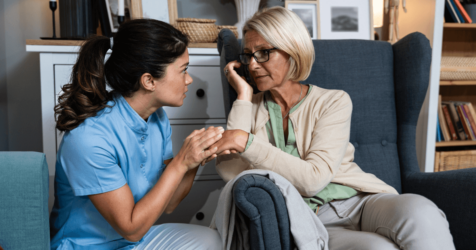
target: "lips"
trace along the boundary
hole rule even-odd
[[[256,76],[255,79],[257,79],[268,76],[269,75],[263,75],[259,76]]]

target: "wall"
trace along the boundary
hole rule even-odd
[[[43,36],[51,36],[52,32],[51,13],[49,6],[48,1],[28,0],[3,0],[4,8],[5,31],[6,77],[8,101],[8,142],[10,151],[42,151],[40,78],[39,57],[38,53],[26,53],[26,39],[37,39]]]
[[[6,59],[5,50],[5,35],[4,8],[4,1],[0,0],[0,151],[8,151],[8,121],[7,88],[6,76],[5,57]]]

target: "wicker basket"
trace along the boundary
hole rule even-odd
[[[221,25],[217,26],[218,32],[219,32],[223,29],[230,29],[232,31],[236,38],[238,38],[238,33],[237,28],[236,26],[226,25]]]
[[[175,27],[183,33],[188,35],[191,43],[213,43],[216,39],[218,35],[218,31],[215,24],[216,20],[212,19],[183,18],[178,18],[176,21]]]
[[[443,56],[441,62],[440,80],[476,80],[476,57],[455,57]]]
[[[476,150],[463,150],[461,151],[448,151],[436,152],[435,159],[435,172],[462,169],[471,168],[476,167]]]

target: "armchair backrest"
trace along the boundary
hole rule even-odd
[[[415,144],[415,131],[419,113],[429,81],[429,72],[431,60],[431,49],[427,38],[422,33],[412,33],[393,45],[387,42],[362,40],[314,40],[316,59],[309,78],[302,83],[311,84],[328,89],[338,89],[346,91],[351,97],[353,104],[350,141],[355,147],[355,162],[366,172],[373,174],[400,192],[402,188],[402,157],[405,164],[405,170],[415,170],[416,157]],[[237,59],[241,50],[236,50],[238,41],[225,30],[219,34],[219,49],[222,59],[222,68],[230,61]],[[236,94],[223,75],[223,84],[227,112],[236,98]],[[225,55],[230,60],[225,60]]]

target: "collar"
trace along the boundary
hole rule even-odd
[[[116,103],[116,106],[118,111],[123,119],[124,122],[135,132],[141,134],[148,134],[148,124],[151,120],[149,116],[148,122],[147,122],[141,117],[139,115],[129,104],[120,93],[115,93],[113,98]]]

